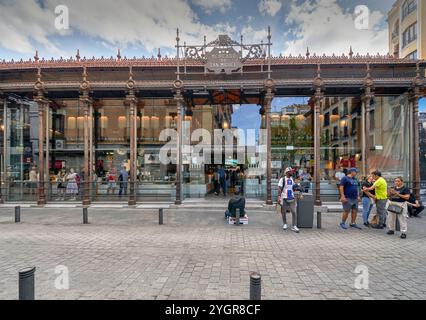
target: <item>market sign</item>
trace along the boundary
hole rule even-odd
[[[243,66],[240,59],[240,55],[232,46],[227,48],[213,48],[210,52],[206,53],[206,69],[210,72],[231,74],[239,69]]]

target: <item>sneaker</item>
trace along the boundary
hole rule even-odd
[[[377,229],[381,230],[385,228],[384,227],[379,225],[373,225],[372,227],[373,229]]]
[[[341,224],[340,222],[340,227],[345,230],[349,229],[348,228],[347,226],[343,221]]]
[[[360,230],[361,230],[363,229],[356,224],[351,224],[350,227],[353,228]]]
[[[403,239],[407,239],[407,235],[403,233],[403,235],[402,233],[400,238]]]
[[[300,231],[298,227],[296,226],[295,226],[291,228],[291,232],[292,231],[296,233],[299,233]]]
[[[288,230],[288,225],[286,224],[283,225],[283,230]]]
[[[370,223],[366,222],[368,223],[364,223],[365,228],[366,227],[370,227],[371,226]]]
[[[395,232],[391,230],[387,232],[387,235],[394,235],[395,233]]]

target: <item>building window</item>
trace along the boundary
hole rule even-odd
[[[409,44],[417,39],[417,22],[408,27],[404,32],[403,35],[403,47],[405,47]]]
[[[403,5],[402,8],[402,20],[403,20],[409,15],[417,9],[417,0],[406,0]]]
[[[418,54],[416,49],[415,51],[414,51],[406,56],[405,58],[407,59],[416,60],[418,59]]]

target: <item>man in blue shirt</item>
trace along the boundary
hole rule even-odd
[[[351,213],[351,222],[350,227],[357,229],[361,229],[356,223],[358,213],[359,191],[358,181],[355,178],[357,174],[357,169],[353,168],[348,170],[347,175],[341,179],[339,188],[340,194],[340,202],[342,202],[344,211],[342,217],[342,221],[340,227],[345,230],[348,229],[346,222],[349,216],[350,211]]]

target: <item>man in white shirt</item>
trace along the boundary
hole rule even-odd
[[[278,185],[279,189],[278,194],[279,194],[278,198],[278,202],[281,206],[281,212],[283,220],[283,230],[288,230],[287,218],[286,217],[287,211],[290,211],[292,214],[292,226],[291,230],[296,233],[299,233],[300,231],[297,226],[297,205],[295,196],[294,191],[298,188],[294,181],[292,177],[292,172],[293,172],[292,168],[287,168],[285,171],[285,177],[281,178]]]

